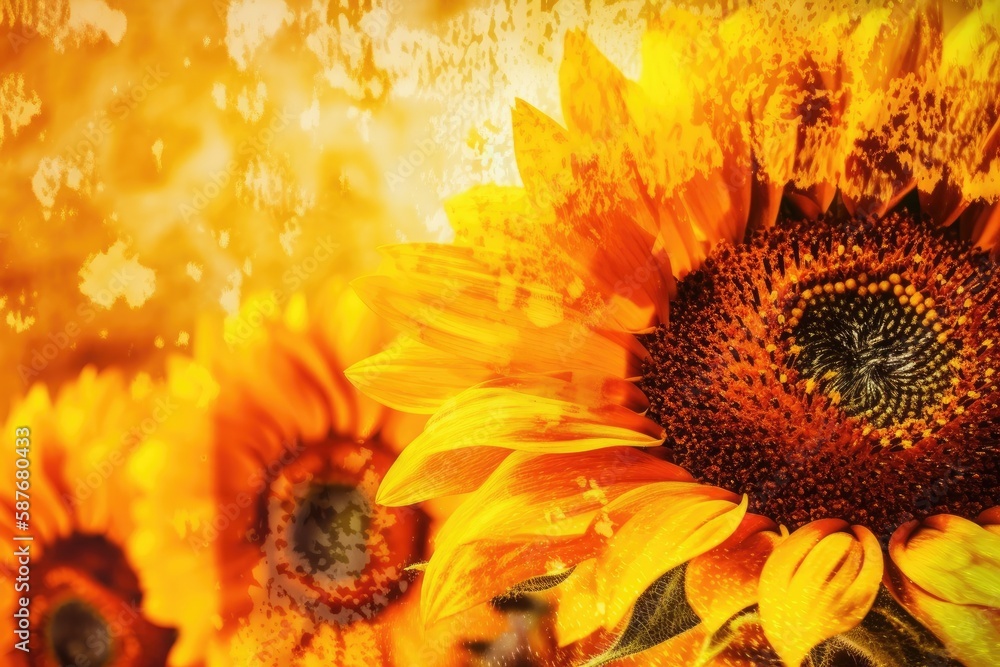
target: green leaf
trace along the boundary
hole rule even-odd
[[[806,663],[807,667],[839,667],[843,665],[859,665],[865,667],[910,667],[917,665],[924,667],[962,667],[961,663],[954,659],[936,637],[899,605],[885,588],[881,587],[871,610],[858,626],[851,630],[828,640],[813,649]]]
[[[686,563],[667,572],[658,579],[637,599],[627,626],[611,647],[587,663],[584,667],[599,667],[615,660],[639,653],[664,642],[698,625],[700,620],[687,601],[684,584],[686,569]]]

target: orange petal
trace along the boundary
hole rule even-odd
[[[823,641],[853,628],[863,619],[873,604],[883,572],[881,548],[875,536],[865,528],[834,519],[814,521],[799,529],[776,547],[764,567],[760,579],[760,612],[765,634],[784,661],[792,667],[798,667],[811,649]]]
[[[926,64],[940,60],[942,43],[942,17],[940,3],[928,1],[895,7],[890,13],[870,12],[862,16],[848,46],[858,57],[848,60],[849,76],[853,79],[851,99],[845,121],[850,130],[850,149],[844,162],[844,177],[841,185],[845,206],[850,213],[882,215],[918,183],[913,168],[920,149],[916,142],[916,133],[899,130],[897,118],[916,118],[920,111],[918,104],[926,90],[931,70]]]
[[[587,327],[638,331],[665,320],[667,301],[674,288],[669,259],[661,250],[654,249],[656,228],[647,209],[634,183],[630,187],[622,182],[620,158],[588,153],[580,158],[593,168],[564,194],[572,200],[572,209],[534,209],[523,188],[480,185],[450,199],[445,206],[459,245],[479,246],[520,260],[510,270],[512,279],[528,284],[541,283],[563,292],[568,302],[584,312]],[[592,194],[590,200],[582,195],[584,191]],[[595,201],[605,194],[608,201]]]
[[[987,530],[996,534],[1000,535],[1000,505],[983,511],[977,518],[977,522]]]
[[[913,521],[901,526],[890,539],[889,553],[893,561],[905,575],[924,590],[940,599],[954,603],[1000,608],[1000,536],[969,520],[954,515],[935,515],[921,522]]]
[[[646,352],[633,336],[607,335],[597,328],[607,321],[600,317],[593,327],[588,314],[576,309],[561,289],[541,283],[523,283],[508,271],[509,263],[503,254],[485,249],[433,244],[407,244],[382,249],[389,263],[388,275],[367,276],[352,283],[362,298],[374,310],[419,341],[480,364],[496,374],[515,374],[579,368],[625,377],[635,377]]]
[[[595,46],[582,31],[571,30],[566,32],[563,61],[560,68],[559,75],[563,114],[571,129],[598,138],[604,138],[617,133],[630,122],[628,109],[624,100],[624,92],[627,82],[622,74]]]
[[[657,446],[664,437],[662,427],[638,413],[646,408],[644,396],[635,386],[620,379],[565,375],[561,377],[543,376],[503,378],[483,383],[462,393],[430,419],[424,431],[401,454],[383,481],[378,497],[380,503],[396,505],[418,502],[443,491],[454,493],[468,491],[470,482],[458,468],[471,449],[518,450],[540,452],[577,452],[620,445]],[[501,454],[476,452],[482,464],[492,459],[494,465],[473,478],[480,481],[499,461]]]
[[[960,219],[964,232],[979,249],[991,252],[995,257],[1000,246],[1000,203],[989,204],[982,202],[976,202],[968,207],[963,213]]]
[[[995,75],[1000,63],[1000,49],[996,29],[1000,16],[1000,7],[995,3],[983,3],[968,12],[946,36],[930,102],[919,120],[927,137],[918,166],[922,194],[926,193],[921,202],[940,223],[946,224],[957,216],[975,218],[1000,198],[1000,124],[996,112],[996,102],[1000,95],[1000,84]],[[977,233],[972,240],[983,248],[993,249],[996,239],[993,233],[983,240]],[[962,210],[967,206],[980,208],[967,217]]]
[[[608,540],[598,559],[598,589],[602,599],[607,600],[604,627],[612,630],[621,622],[637,599],[654,581],[669,570],[719,545],[734,533],[746,512],[747,498],[737,504],[738,496],[720,488],[685,482],[660,482],[638,488],[610,503],[595,519],[590,530]]]
[[[532,577],[562,571],[593,556],[603,539],[587,530],[596,512],[605,504],[638,487],[664,480],[691,480],[690,475],[678,467],[631,448],[614,448],[568,455],[513,452],[477,492],[471,495],[443,526],[435,542],[435,550],[425,574],[423,606],[425,620],[428,624],[491,598]]]
[[[727,76],[718,65],[722,59],[715,23],[682,10],[666,10],[659,25],[644,36],[642,51],[644,65],[638,85],[642,94],[631,92],[628,101],[637,132],[644,142],[632,152],[645,156],[638,166],[650,197],[657,202],[655,213],[675,277],[682,277],[700,266],[713,246],[720,241],[738,242],[743,236],[749,210],[751,184],[749,144],[743,140],[739,125],[745,118],[746,108],[734,110],[729,106],[730,98],[719,90]],[[705,74],[695,79],[687,75],[691,70]]]
[[[525,101],[517,98],[512,116],[514,150],[519,172],[531,202],[539,209],[553,208],[564,200],[565,192],[571,191],[574,177],[570,167],[571,146],[569,134],[552,119]]]
[[[748,514],[734,534],[718,547],[693,559],[687,566],[685,583],[688,600],[710,634],[714,633],[738,612],[758,602],[758,585],[762,569],[780,538],[772,521],[761,516]]]

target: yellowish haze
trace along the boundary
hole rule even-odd
[[[510,107],[517,96],[558,117],[557,78],[564,31],[581,27],[629,75],[637,74],[640,37],[651,11],[642,0],[479,3],[306,0],[224,0],[131,4],[112,0],[0,1],[0,259],[0,323],[3,367],[14,371],[1,396],[4,413],[10,398],[38,379],[57,384],[87,363],[159,370],[165,354],[194,344],[197,320],[234,318],[250,296],[268,291],[279,299],[313,288],[330,275],[353,276],[374,268],[377,245],[398,241],[449,239],[441,199],[484,181],[517,182],[511,142]]]

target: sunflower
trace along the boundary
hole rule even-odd
[[[138,448],[130,472],[145,488],[136,512],[141,519],[135,540],[141,560],[158,569],[149,591],[149,606],[161,615],[184,611],[184,638],[171,656],[171,664],[244,665],[465,665],[519,629],[518,643],[542,651],[556,648],[545,640],[543,607],[508,614],[498,605],[481,605],[465,616],[425,634],[419,622],[416,571],[430,554],[430,538],[449,503],[393,508],[376,505],[375,492],[402,445],[416,434],[425,419],[392,411],[357,393],[339,370],[386,342],[385,328],[341,282],[333,281],[311,304],[300,294],[280,306],[273,294],[251,299],[223,331],[200,330],[196,359],[174,366],[168,379],[169,391],[188,407],[179,429],[158,431]],[[204,401],[193,400],[191,380],[209,375],[215,391]]]
[[[831,9],[750,7],[719,18],[672,9],[658,18],[643,42],[643,73],[629,81],[580,33],[567,34],[560,78],[564,127],[520,100],[513,113],[514,148],[524,187],[480,186],[448,202],[455,243],[389,246],[384,270],[355,284],[364,301],[404,332],[399,343],[347,370],[357,387],[395,409],[433,415],[383,479],[377,500],[393,507],[450,494],[475,492],[444,525],[423,581],[422,610],[428,624],[525,585],[558,593],[558,642],[586,647],[589,664],[848,665],[995,665],[1000,659],[1000,486],[996,341],[1000,283],[991,255],[998,229],[998,18],[996,5],[954,16],[933,2],[912,6]]]
[[[22,399],[14,404],[4,427],[11,450],[3,456],[2,531],[7,549],[2,565],[4,584],[0,605],[5,639],[4,665],[52,667],[63,665],[138,667],[162,665],[177,637],[178,618],[165,624],[152,621],[143,605],[148,574],[129,551],[128,537],[134,526],[127,512],[117,511],[134,497],[123,475],[128,456],[144,429],[151,429],[169,417],[171,406],[155,402],[148,390],[149,379],[137,378],[130,387],[118,371],[97,372],[89,366],[53,398],[44,384],[33,385]]]

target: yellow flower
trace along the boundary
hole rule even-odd
[[[147,390],[149,378],[137,378],[130,387],[116,370],[99,373],[87,366],[76,380],[65,384],[54,398],[44,384],[35,384],[12,409],[4,425],[5,451],[0,464],[3,476],[0,528],[6,547],[2,565],[4,584],[0,599],[6,665],[163,665],[176,639],[181,617],[153,619],[143,604],[150,572],[141,565],[130,548],[129,537],[135,527],[127,509],[135,495],[124,473],[128,456],[146,429],[152,429],[168,416]],[[22,609],[22,599],[31,601]]]
[[[347,374],[359,388],[395,409],[434,415],[385,476],[377,499],[394,506],[475,491],[443,527],[424,577],[421,609],[430,624],[530,581],[553,587],[560,599],[559,642],[586,648],[591,664],[820,665],[859,655],[871,665],[934,664],[994,665],[1000,658],[997,434],[996,341],[1000,283],[989,255],[997,236],[1000,160],[997,143],[1000,51],[996,7],[988,5],[957,18],[933,3],[866,10],[750,7],[720,19],[670,10],[643,43],[644,66],[638,82],[626,79],[581,34],[569,33],[560,74],[564,127],[519,100],[514,112],[515,151],[524,187],[479,186],[448,203],[455,244],[406,244],[385,249],[386,269],[355,284],[364,301],[405,333],[395,347],[354,365]]]
[[[145,491],[137,506],[136,553],[156,572],[149,589],[149,606],[159,614],[182,614],[184,638],[171,655],[171,664],[246,665],[460,665],[471,657],[464,644],[487,649],[519,618],[485,604],[426,633],[420,625],[415,567],[430,555],[430,539],[449,503],[394,508],[375,504],[375,492],[401,446],[418,432],[425,419],[392,411],[363,396],[348,383],[341,369],[389,342],[384,327],[343,284],[333,281],[313,303],[295,295],[285,304],[268,297],[251,299],[223,331],[200,330],[196,360],[177,361],[169,375],[170,392],[185,409],[175,428],[154,432],[136,453],[129,470]],[[216,389],[204,402],[196,399],[191,385],[204,384],[206,374]],[[537,636],[543,618],[536,612],[523,618]]]

